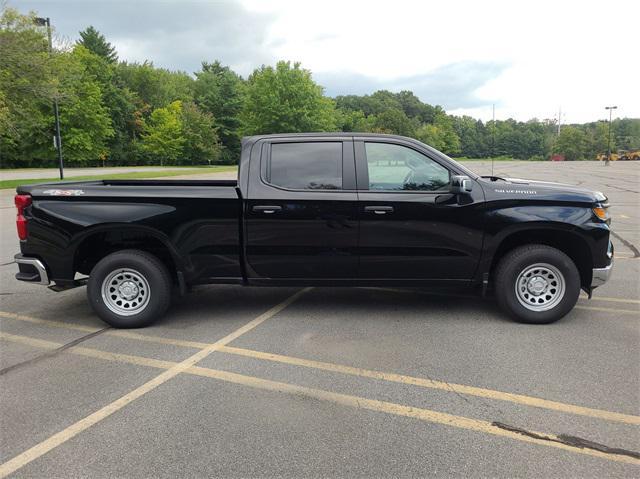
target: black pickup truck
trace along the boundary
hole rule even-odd
[[[17,280],[49,285],[56,291],[87,284],[88,299],[96,314],[115,327],[143,327],[164,314],[174,294],[184,294],[195,284],[231,283],[250,286],[374,286],[386,285],[420,287],[476,286],[480,293],[492,292],[504,310],[518,321],[547,324],[566,315],[574,307],[581,289],[589,294],[610,277],[613,261],[607,198],[601,193],[560,184],[493,177],[481,177],[436,150],[412,139],[388,135],[332,133],[253,136],[243,140],[237,181],[118,180],[82,181],[19,187],[15,198],[21,254],[16,255]]]

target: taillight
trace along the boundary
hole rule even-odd
[[[32,204],[32,199],[30,195],[16,195],[14,199],[15,204],[17,209],[16,223],[18,235],[20,240],[26,240],[28,235],[27,223],[27,219],[24,215],[24,210]]]

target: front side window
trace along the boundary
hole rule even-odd
[[[365,147],[367,160],[369,180],[369,190],[402,191],[435,191],[444,189],[449,183],[449,171],[438,163],[424,155],[408,147],[393,144],[370,142],[366,142]]]
[[[342,142],[307,142],[303,143],[272,143],[270,160],[267,166],[266,177],[267,182],[273,185],[291,189],[325,189],[333,190],[342,188]]]

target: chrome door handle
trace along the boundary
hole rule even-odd
[[[368,213],[373,213],[379,215],[383,215],[389,213],[393,213],[395,209],[391,206],[365,206],[364,211]]]
[[[261,212],[265,214],[273,214],[277,212],[282,210],[282,206],[272,205],[255,205],[257,206],[253,206],[252,211],[257,212]]]

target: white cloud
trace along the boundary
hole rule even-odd
[[[490,119],[492,102],[496,104],[496,117],[521,119],[555,117],[560,106],[564,113],[563,122],[582,122],[605,118],[605,105],[616,104],[618,116],[640,117],[638,23],[640,4],[637,0],[577,1],[549,0],[510,0],[385,1],[324,0],[320,3],[300,0],[178,1],[86,0],[21,0],[12,3],[21,10],[35,9],[51,18],[59,32],[75,40],[78,31],[93,23],[118,49],[120,58],[141,61],[147,58],[159,66],[191,72],[198,69],[201,61],[219,59],[245,75],[262,63],[272,63],[279,59],[301,61],[332,94],[366,93],[378,88],[413,89],[424,101],[440,103],[451,112]]]
[[[638,84],[640,69],[636,21],[640,16],[640,2],[615,0],[606,2],[541,0],[499,1],[449,0],[445,2],[400,0],[355,2],[327,0],[320,4],[289,0],[270,1],[244,0],[246,8],[272,13],[276,19],[268,31],[268,38],[277,43],[274,56],[301,60],[327,83],[334,71],[376,78],[381,83],[396,84],[398,78],[424,76],[448,65],[463,64],[510,65],[474,92],[476,104],[454,110],[457,114],[467,112],[486,119],[491,117],[491,104],[496,102],[496,115],[500,118],[513,117],[519,119],[555,117],[561,105],[564,123],[595,120],[605,116],[604,106],[618,103],[620,116],[640,117],[640,95]]]

